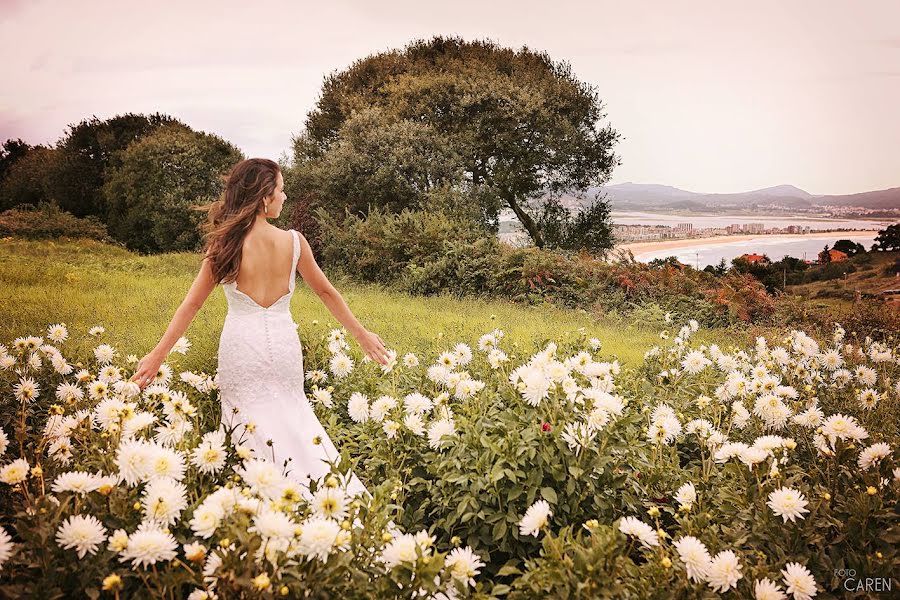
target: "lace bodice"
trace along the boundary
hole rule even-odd
[[[228,308],[219,343],[218,379],[223,404],[246,405],[256,404],[281,393],[285,387],[302,390],[304,383],[301,346],[296,325],[290,312],[290,302],[295,287],[296,267],[290,275],[288,292],[268,307],[261,306],[249,296],[237,288],[236,282],[223,284]],[[299,237],[296,231],[290,230],[293,237],[293,264],[296,265],[300,251]]]

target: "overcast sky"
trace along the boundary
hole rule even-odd
[[[700,192],[734,192],[790,183],[816,194],[849,193],[900,186],[900,2],[893,0],[855,2],[834,0],[605,1],[386,0],[252,1],[0,0],[0,141],[20,137],[31,144],[56,142],[68,126],[94,114],[102,119],[126,112],[163,112],[179,118],[196,129],[217,133],[251,156],[280,157],[317,99],[323,76],[367,55],[438,34],[490,39],[511,47],[529,46],[571,63],[577,76],[596,85],[606,105],[608,120],[624,137],[617,150],[624,162],[613,174],[612,182],[660,183]]]

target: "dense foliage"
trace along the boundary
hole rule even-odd
[[[273,594],[362,598],[433,597],[564,597],[695,598],[727,593],[768,599],[781,590],[800,600],[825,592],[843,595],[865,577],[896,586],[900,470],[896,463],[900,386],[897,347],[849,335],[838,325],[827,339],[817,340],[798,330],[742,348],[699,345],[691,341],[700,324],[694,321],[664,333],[636,370],[594,358],[602,341],[578,335],[542,342],[536,349],[505,345],[502,329],[486,333],[471,345],[461,341],[434,357],[393,351],[386,367],[362,358],[335,329],[307,347],[307,396],[345,456],[331,479],[304,488],[246,449],[227,421],[220,424],[215,375],[177,371],[177,358],[191,346],[182,338],[152,385],[142,392],[126,380],[137,361],[111,340],[97,344],[90,356],[66,357],[67,327],[52,324],[43,336],[22,336],[1,349],[0,454],[0,585],[6,595],[99,595],[103,590],[132,596],[269,597]],[[338,482],[351,464],[373,491],[373,498],[347,498]],[[97,326],[88,334],[105,337]]]

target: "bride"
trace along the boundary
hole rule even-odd
[[[228,174],[223,197],[204,207],[207,211],[205,255],[198,274],[157,346],[139,361],[133,380],[143,389],[153,379],[175,342],[181,337],[218,282],[222,284],[228,307],[219,343],[217,380],[222,410],[222,424],[233,424],[258,457],[273,458],[278,466],[286,466],[288,475],[303,484],[326,476],[340,455],[315,415],[303,389],[304,377],[302,348],[290,308],[297,270],[338,321],[353,335],[369,358],[385,365],[389,360],[382,338],[364,328],[317,265],[305,236],[293,229],[286,231],[272,225],[266,219],[278,217],[286,199],[283,176],[276,162],[266,159],[254,158],[241,161]],[[353,475],[346,483],[349,494],[366,493],[362,483]]]

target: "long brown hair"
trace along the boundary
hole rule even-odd
[[[204,241],[204,251],[209,259],[214,279],[217,283],[226,283],[236,280],[241,261],[243,241],[256,220],[258,212],[265,206],[264,199],[274,193],[280,166],[272,160],[260,158],[251,158],[239,162],[224,176],[225,188],[219,200],[196,208],[208,212],[207,220],[201,225]]]

